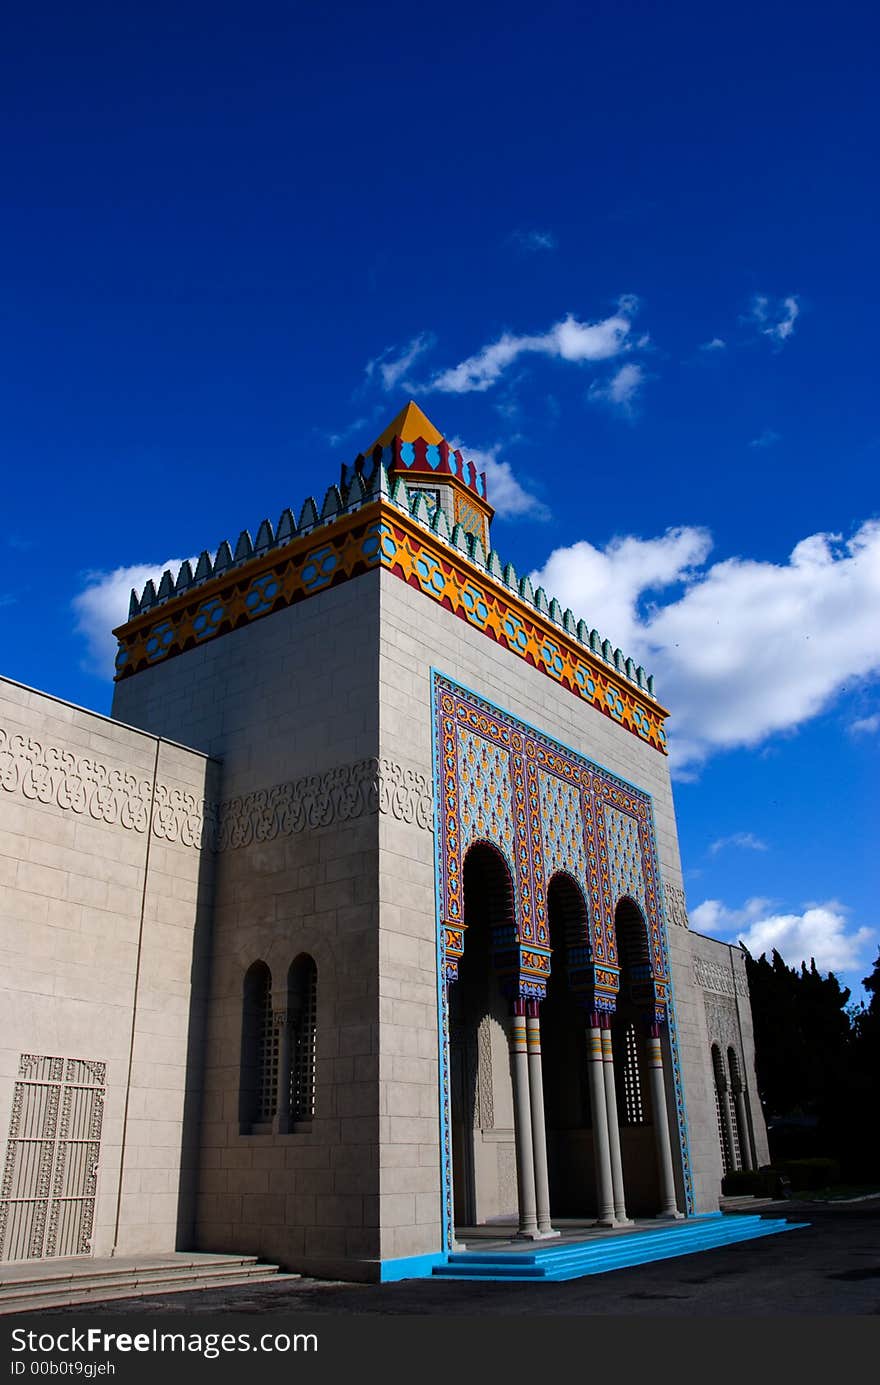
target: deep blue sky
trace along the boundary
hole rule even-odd
[[[0,243],[2,247],[0,422],[5,538],[0,547],[0,615],[7,675],[104,711],[111,695],[70,603],[109,570],[184,558],[323,489],[413,393],[444,434],[507,465],[525,497],[493,527],[498,550],[525,572],[583,540],[605,555],[615,535],[658,540],[670,529],[709,530],[714,546],[681,562],[671,585],[636,586],[630,615],[641,622],[727,559],[761,564],[755,590],[721,582],[717,624],[729,640],[732,668],[694,698],[731,697],[714,720],[690,711],[679,723],[698,738],[677,793],[689,905],[720,901],[699,919],[730,935],[779,916],[790,959],[825,927],[839,931],[829,956],[852,985],[877,953],[876,791],[880,658],[876,545],[858,560],[844,545],[877,517],[878,106],[876,13],[870,6],[588,4],[402,6],[262,4],[102,5],[35,4],[7,14],[0,54]],[[706,640],[705,624],[687,617],[680,633],[655,633],[659,694],[683,707]],[[762,581],[785,584],[792,548],[818,532],[840,535],[799,586],[787,636],[767,614]],[[569,315],[585,326],[622,316],[628,325],[620,352],[576,362],[551,349],[549,333]],[[507,335],[521,344],[485,389],[436,388],[441,375]],[[627,624],[566,558],[569,601],[613,635]],[[751,707],[731,748],[721,745],[743,702],[749,674],[784,706],[767,722]],[[805,706],[794,662],[810,638],[830,672]],[[423,348],[387,390],[381,373],[418,340]]]

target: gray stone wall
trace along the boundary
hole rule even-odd
[[[200,1249],[250,1252],[317,1273],[373,1274],[380,1253],[379,1122],[410,1117],[383,1110],[379,1088],[379,833],[410,811],[424,819],[426,806],[394,757],[378,762],[378,574],[366,574],[118,683],[114,715],[199,745],[222,760],[205,1086],[196,1242]],[[244,973],[260,960],[271,969],[273,1005],[283,1009],[288,967],[301,952],[312,956],[317,966],[317,1069],[315,1117],[308,1132],[242,1134],[238,1109]]]
[[[741,948],[697,933],[691,933],[692,965],[692,986],[701,998],[706,1018],[707,1040],[707,1057],[712,1044],[717,1043],[726,1059],[727,1048],[732,1047],[738,1055],[741,1073],[747,1093],[747,1108],[754,1154],[758,1166],[769,1163],[769,1149],[766,1128],[757,1087],[755,1068],[754,1031],[749,997],[745,958]],[[720,1152],[718,1156],[717,1177],[721,1178]]]
[[[96,1064],[104,1074],[95,1206],[90,1241],[94,1253],[174,1249],[192,1216],[191,1142],[199,1079],[189,1053],[200,1026],[198,986],[193,984],[194,960],[207,927],[210,898],[210,860],[201,853],[202,801],[213,793],[212,766],[205,757],[2,678],[0,690],[0,956],[4,1019],[0,1052],[0,1119],[5,1151],[22,1054]],[[24,1191],[11,1160],[7,1160],[5,1196]]]

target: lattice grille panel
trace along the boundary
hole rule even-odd
[[[105,1063],[26,1054],[21,1057],[14,1097],[0,1199],[0,1261],[89,1253],[92,1234],[104,1100]]]

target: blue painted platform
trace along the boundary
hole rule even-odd
[[[450,1253],[443,1263],[434,1265],[431,1277],[458,1280],[548,1282],[567,1280],[727,1246],[804,1227],[810,1223],[787,1221],[781,1218],[766,1219],[754,1214],[736,1214],[698,1217],[659,1228],[637,1229],[582,1241],[555,1243],[526,1250],[520,1245],[490,1250],[467,1250]]]

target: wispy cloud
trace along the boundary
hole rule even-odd
[[[773,430],[766,427],[759,435],[749,441],[749,446],[753,448],[768,448],[774,445],[781,440],[781,435]]]
[[[520,229],[511,233],[508,239],[508,243],[521,252],[530,253],[556,250],[559,244],[556,237],[551,231],[538,229],[526,230]]]
[[[767,844],[751,832],[738,832],[725,837],[719,838],[712,842],[709,849],[711,854],[715,855],[720,851],[731,846],[742,849],[764,852],[768,850]]]
[[[582,322],[570,314],[541,334],[516,334],[507,332],[455,366],[436,374],[426,387],[432,390],[460,394],[486,391],[493,387],[514,362],[530,354],[576,363],[597,362],[611,359],[631,349],[630,333],[637,302],[634,296],[628,295],[619,300],[617,312],[604,319],[590,323]]]
[[[449,443],[453,449],[461,451],[465,458],[472,461],[479,471],[485,471],[487,478],[488,499],[499,517],[516,519],[528,517],[533,520],[547,521],[550,517],[550,511],[543,501],[529,491],[515,476],[509,462],[500,459],[499,454],[503,448],[500,443],[488,448],[476,449],[465,444],[459,438],[450,438]]]
[[[880,672],[880,520],[864,522],[849,539],[818,532],[797,542],[788,560],[780,563],[735,557],[707,565],[712,540],[704,528],[676,528],[650,540],[632,536],[614,539],[603,549],[584,541],[554,551],[532,579],[656,675],[659,697],[676,710],[670,729],[670,750],[678,777],[692,777],[706,759],[722,750],[762,745],[776,733],[792,731],[820,713],[845,689]]]
[[[591,401],[604,403],[625,413],[632,413],[635,402],[645,380],[645,372],[640,364],[629,362],[619,368],[604,385],[594,381],[587,395]]]
[[[773,901],[753,897],[741,909],[730,909],[717,899],[706,900],[690,912],[690,922],[696,930],[744,943],[750,953],[756,957],[777,950],[788,965],[799,966],[813,959],[820,971],[851,971],[860,969],[872,958],[876,932],[868,927],[847,930],[849,909],[836,900],[806,905],[801,912],[773,912]]]
[[[368,381],[379,379],[383,390],[390,391],[400,384],[406,384],[405,378],[412,367],[419,358],[434,345],[435,339],[432,333],[424,332],[413,338],[403,349],[394,346],[389,347],[377,357],[369,361],[366,367],[366,374]]]
[[[156,585],[166,569],[177,575],[183,559],[168,559],[164,564],[138,564],[107,571],[92,571],[85,574],[83,588],[72,600],[76,631],[85,638],[86,656],[81,665],[85,671],[103,677],[113,676],[116,651],[112,630],[127,620],[132,587],[140,593],[148,580],[152,578]],[[195,566],[197,558],[192,556],[189,561]]]
[[[851,734],[858,735],[870,735],[880,732],[880,714],[874,714],[858,719],[852,722],[848,728]]]
[[[757,294],[752,297],[749,311],[742,320],[756,325],[761,335],[765,336],[781,344],[790,338],[794,331],[795,323],[800,313],[799,300],[796,295],[789,295],[780,301],[772,302],[767,295]]]
[[[710,340],[699,345],[699,350],[705,352],[714,352],[721,351],[726,349],[727,343],[721,338],[716,336]]]

